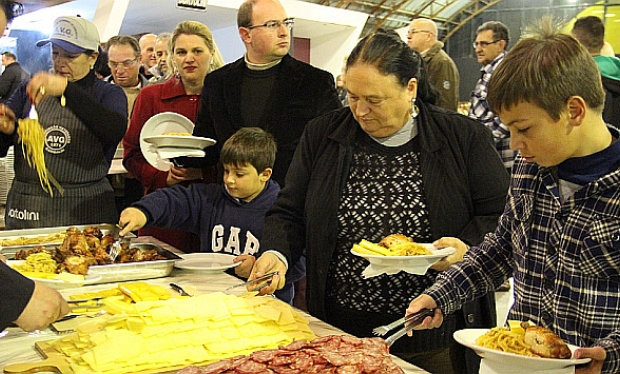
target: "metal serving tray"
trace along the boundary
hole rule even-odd
[[[48,227],[44,228],[24,229],[0,231],[0,240],[5,239],[17,239],[23,237],[28,238],[49,235],[65,231],[70,227],[75,227],[81,231],[88,227],[95,226],[99,228],[104,235],[110,234],[116,236],[119,230],[115,224],[101,223],[99,224],[75,225],[70,226]],[[49,242],[47,243],[14,245],[6,246],[0,246],[0,253],[10,259],[12,259],[17,252],[22,249],[31,249],[37,246],[42,246],[45,248],[55,249],[55,246],[62,244],[62,242]],[[135,238],[135,234],[130,233],[125,236],[127,238]]]
[[[172,271],[176,260],[182,260],[182,258],[172,252],[164,249],[154,243],[130,243],[130,248],[137,248],[145,250],[156,249],[159,254],[167,258],[166,260],[147,261],[105,265],[100,265],[90,266],[88,274],[101,276],[101,279],[94,284],[156,278],[168,276]]]

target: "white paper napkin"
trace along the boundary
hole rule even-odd
[[[200,149],[187,148],[165,147],[156,147],[155,151],[158,155],[160,159],[169,159],[177,157],[205,157],[205,152]]]
[[[404,271],[411,274],[418,275],[422,275],[426,273],[432,264],[411,265],[403,266],[401,263],[396,266],[386,265],[380,265],[371,263],[362,273],[364,278],[368,278],[384,274],[390,275],[399,273],[400,271]]]
[[[525,370],[523,368],[515,367],[511,367],[502,362],[498,361],[490,360],[484,358],[481,360],[479,374],[523,374],[527,372],[527,374],[575,374],[575,366],[570,366],[563,368],[556,369],[536,370],[529,369]]]

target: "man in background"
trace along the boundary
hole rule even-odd
[[[128,104],[128,113],[130,118],[133,109],[134,103],[141,88],[145,87],[149,84],[148,80],[140,74],[139,70],[140,66],[139,62],[141,54],[139,43],[133,36],[120,35],[111,37],[107,43],[108,47],[108,65],[111,71],[111,76],[105,80],[121,87],[127,96]]]
[[[295,59],[288,54],[291,46],[291,31],[294,23],[278,0],[248,0],[240,5],[237,15],[238,33],[247,50],[243,57],[212,72],[207,75],[201,97],[201,105],[193,135],[217,139],[216,145],[205,149],[207,166],[217,165],[222,144],[241,127],[258,127],[274,135],[278,148],[272,178],[284,188],[285,177],[301,135],[308,121],[341,106],[335,87],[334,77],[330,73]],[[305,309],[304,284],[298,283],[295,306]],[[299,270],[291,269],[288,278],[295,281],[305,274],[305,262],[299,261]]]
[[[149,80],[153,76],[149,70],[157,63],[154,51],[154,48],[156,36],[155,34],[144,34],[139,40],[139,44],[141,53],[140,58],[140,73]]]
[[[149,82],[154,83],[160,83],[168,79],[173,73],[171,68],[168,63],[168,55],[167,45],[172,33],[159,33],[155,40],[154,52],[156,59],[156,63],[150,70],[151,74],[153,74],[153,77],[149,79]]]
[[[456,65],[450,57],[443,49],[444,43],[438,40],[437,35],[438,31],[437,26],[434,21],[424,18],[413,19],[407,34],[407,43],[409,47],[421,54],[427,66],[428,79],[435,88],[441,93],[441,97],[437,105],[454,111],[458,110],[460,76]]]
[[[581,43],[594,59],[598,66],[606,96],[603,117],[604,121],[617,127],[620,127],[620,59],[614,56],[607,56],[601,55],[601,51],[605,43],[604,39],[605,29],[602,19],[595,16],[587,16],[576,20],[572,30],[572,35]]]
[[[500,119],[490,108],[486,100],[487,94],[487,86],[493,72],[501,62],[505,56],[509,41],[509,32],[507,27],[503,23],[495,21],[489,21],[481,25],[477,30],[477,36],[473,44],[478,62],[482,64],[481,72],[481,76],[474,89],[471,96],[471,105],[469,111],[468,116],[479,121],[492,131],[494,137],[496,148],[509,174],[518,151],[510,150],[510,133],[507,127],[502,123]]]
[[[0,103],[5,103],[21,83],[29,78],[29,74],[25,71],[17,61],[17,57],[12,53],[7,51],[2,53],[1,61],[4,67],[4,71],[0,77]]]
[[[144,76],[140,74],[140,65],[141,49],[138,41],[134,36],[121,35],[111,37],[107,43],[108,65],[111,71],[111,76],[107,77],[105,80],[121,87],[127,97],[128,109],[128,122],[131,117],[135,101],[141,89],[147,86],[149,82]],[[141,183],[128,173],[126,174],[116,174],[107,176],[115,190],[117,210],[120,212],[132,203],[140,199],[144,195]],[[121,149],[117,152],[122,154]]]

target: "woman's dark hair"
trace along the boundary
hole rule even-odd
[[[94,72],[98,74],[100,76],[105,78],[111,75],[111,71],[108,65],[108,56],[107,52],[103,51],[99,54],[99,55],[93,67]]]
[[[357,63],[362,63],[372,65],[385,75],[391,75],[395,76],[401,86],[407,87],[408,83],[411,78],[416,78],[418,82],[417,97],[424,102],[433,104],[436,103],[439,97],[439,93],[428,81],[425,63],[419,53],[413,50],[396,34],[382,31],[378,31],[363,38],[353,49],[346,62],[345,71]]]

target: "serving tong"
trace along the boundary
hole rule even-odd
[[[389,347],[397,340],[412,330],[416,326],[423,322],[426,317],[434,315],[434,309],[422,309],[420,311],[399,319],[389,324],[380,326],[373,329],[373,333],[379,336],[383,336],[395,328],[404,324],[406,325],[385,340]]]
[[[226,289],[226,291],[230,291],[237,288],[241,287],[245,287],[251,292],[260,291],[264,287],[269,285],[272,277],[279,274],[278,270],[273,272],[269,273],[246,282],[231,286]],[[256,286],[252,289],[249,289],[250,286]],[[265,283],[260,284],[258,283],[264,282]]]

